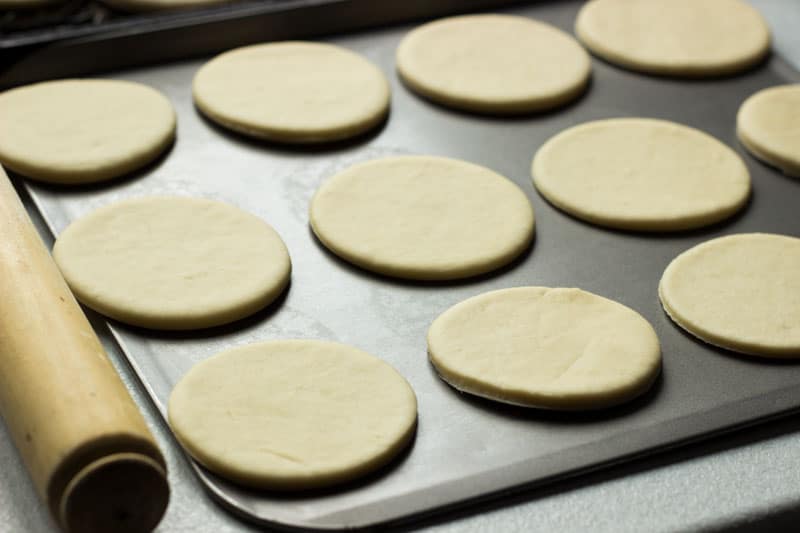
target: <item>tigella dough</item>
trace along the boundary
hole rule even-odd
[[[739,110],[737,117],[737,134],[740,141],[753,155],[767,163],[778,168],[790,176],[800,177],[800,84],[770,87],[757,92],[744,101]]]
[[[420,280],[440,280],[464,278],[491,271],[511,262],[529,247],[534,234],[534,214],[528,198],[515,183],[487,168],[460,160],[428,156],[403,156],[378,159],[351,166],[325,181],[313,197],[310,208],[311,227],[321,242],[336,255],[363,268],[390,276]]]
[[[577,288],[517,287],[483,293],[456,304],[441,314],[432,324],[428,333],[428,350],[430,361],[442,379],[459,390],[501,402],[544,409],[567,410],[593,410],[626,402],[648,391],[661,369],[660,343],[652,326],[637,312],[619,303]]]
[[[752,67],[766,56],[770,47],[770,31],[764,19],[757,10],[743,0],[590,0],[584,4],[576,19],[575,34],[595,54],[608,61],[633,70],[654,74],[693,77],[708,77],[734,74]]]
[[[198,109],[211,120],[229,129],[250,136],[278,142],[303,144],[334,141],[356,136],[378,125],[388,114],[390,99],[390,88],[384,74],[364,57],[342,47],[323,43],[288,41],[246,46],[220,54],[202,66],[193,79],[193,98]]]
[[[399,45],[396,56],[397,70],[403,80],[412,90],[440,104],[465,110],[493,114],[511,114],[541,111],[557,107],[577,98],[586,90],[591,71],[590,55],[570,35],[549,24],[525,17],[496,14],[483,14],[450,17],[423,24],[407,34]]]
[[[703,341],[738,352],[757,356],[789,358],[800,357],[800,239],[792,236],[762,233],[746,233],[723,236],[701,243],[687,250],[672,260],[663,273],[659,286],[659,295],[664,309],[676,324]]]
[[[172,105],[161,93],[145,85],[127,81],[100,79],[70,79],[44,82],[8,90],[0,94],[0,161],[5,167],[32,179],[59,184],[81,184],[111,179],[136,170],[157,158],[172,142],[175,136],[176,118]]]
[[[285,289],[289,281],[291,265],[287,249],[279,235],[262,219],[228,204],[200,198],[159,196],[128,199],[101,208],[75,221],[58,236],[53,251],[54,258],[71,289],[81,303],[107,316],[132,325],[156,329],[180,330],[204,328],[228,323],[255,313],[276,299]]]
[[[385,465],[406,448],[414,436],[417,416],[416,396],[408,383],[393,367],[378,358],[354,347],[332,342],[309,340],[281,340],[251,344],[230,349],[197,364],[176,385],[169,399],[169,422],[178,439],[192,456],[208,469],[237,483],[261,489],[296,491],[334,485],[365,475]]]
[[[619,118],[594,121],[578,125],[557,134],[540,147],[533,160],[532,172],[535,188],[552,204],[573,216],[594,224],[613,228],[653,232],[683,230],[705,226],[728,218],[745,206],[751,191],[750,175],[741,158],[730,148],[704,132],[669,121],[639,118]]]

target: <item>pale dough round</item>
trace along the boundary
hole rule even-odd
[[[366,269],[396,277],[423,280],[438,280],[464,278],[497,269],[513,260],[529,246],[534,232],[533,210],[525,194],[514,183],[489,169],[459,160],[426,156],[405,156],[379,159],[355,165],[334,176],[321,186],[311,201],[310,222],[315,234],[326,247],[342,258]]]
[[[407,34],[397,49],[396,63],[399,74],[411,89],[432,100],[445,105],[466,110],[491,113],[523,113],[553,108],[576,98],[586,89],[592,67],[589,56],[571,36],[550,25],[525,17],[487,14],[451,17],[424,24]]]
[[[105,315],[125,323],[149,328],[176,330],[204,328],[228,323],[252,314],[272,302],[288,285],[291,267],[288,252],[279,235],[260,218],[224,203],[203,199],[180,197],[146,197],[126,200],[101,208],[74,222],[59,235],[53,250],[54,258],[75,296],[85,305]]]
[[[566,130],[549,139],[536,153],[532,166],[533,181],[538,191],[552,204],[576,217],[595,224],[614,228],[644,231],[674,231],[700,227],[726,219],[744,206],[750,194],[750,175],[741,158],[731,149],[716,139],[698,130],[672,122],[650,119],[625,118],[588,122]]]
[[[36,180],[64,184],[89,183],[121,176],[151,162],[171,144],[175,135],[176,117],[170,102],[159,92],[145,85],[125,81],[94,79],[48,81],[0,92],[0,162],[9,169]]]
[[[389,110],[390,92],[388,83],[382,72],[363,57],[346,49],[329,44],[306,42],[279,42],[243,47],[221,54],[202,66],[194,78],[193,93],[195,104],[210,119],[229,129],[251,136],[288,143],[307,143],[332,141],[352,137],[371,129],[383,120]]]
[[[680,327],[708,343],[746,354],[779,357],[800,357],[800,239],[783,235],[752,233],[730,235],[704,242],[682,253],[671,262],[664,272],[659,285],[659,295],[665,311]]]
[[[579,39],[594,53],[610,62],[630,69],[654,74],[699,77],[731,74],[749,68],[763,59],[770,47],[770,31],[765,21],[758,11],[741,0],[590,0],[581,9],[575,22],[575,31]]]
[[[740,141],[753,155],[767,163],[777,167],[788,175],[800,177],[800,84],[773,87],[761,90],[748,98],[740,107],[737,117],[737,134]]]
[[[283,340],[253,344],[231,349],[195,365],[174,388],[169,401],[169,422],[178,439],[195,459],[210,470],[235,482],[262,489],[293,490],[316,488],[344,482],[376,470],[390,461],[410,443],[416,427],[417,406],[415,394],[405,379],[387,363],[361,350],[338,343],[307,340]]]
[[[432,324],[428,333],[428,346],[430,361],[444,380],[459,390],[502,402],[547,409],[584,410],[608,407],[627,401],[645,392],[655,380],[661,368],[660,343],[653,328],[641,315],[624,305],[579,289],[570,288],[519,287],[488,292],[460,302],[441,314]]]

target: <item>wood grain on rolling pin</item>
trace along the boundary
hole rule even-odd
[[[116,531],[147,531],[157,525],[166,506],[169,494],[164,460],[141,415],[107,357],[95,333],[72,295],[27,215],[4,171],[0,167],[0,410],[38,491],[62,527],[68,530],[85,532]]]

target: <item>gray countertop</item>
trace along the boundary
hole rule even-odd
[[[482,504],[457,515],[446,515],[418,525],[430,531],[655,531],[749,529],[762,531],[793,530],[800,519],[800,419],[793,417],[752,428],[651,458],[586,475],[545,488],[502,499],[494,504]],[[170,505],[158,531],[169,532],[216,532],[248,531],[248,526],[220,509],[204,492],[160,417],[120,355],[117,347],[99,326],[101,338],[167,456],[172,494]],[[0,426],[0,531],[47,532],[57,530],[36,494],[5,427]],[[800,0],[752,0],[768,19],[774,31],[776,51],[800,69]],[[32,207],[27,205],[40,229],[44,228]]]

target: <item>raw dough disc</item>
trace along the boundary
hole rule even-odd
[[[417,406],[414,392],[404,378],[385,362],[363,351],[339,343],[305,340],[285,340],[253,344],[229,350],[195,365],[174,388],[169,401],[169,421],[178,439],[195,459],[214,472],[239,483],[262,489],[291,490],[315,488],[344,482],[371,472],[386,464],[410,443],[416,426]]]
[[[444,380],[459,390],[503,402],[541,408],[578,410],[602,408],[625,402],[645,392],[652,384],[660,371],[661,357],[659,341],[652,327],[641,315],[624,305],[579,289],[571,288],[519,287],[488,292],[460,302],[443,313],[433,322],[428,333],[428,346],[430,361]]]
[[[741,0],[591,0],[583,6],[576,20],[575,31],[580,40],[593,52],[608,61],[630,69],[655,74],[699,77],[731,74],[748,68],[761,60],[769,52],[770,34],[768,26],[759,12]]]
[[[58,238],[53,250],[54,258],[74,294],[83,304],[119,321],[148,328],[177,330],[203,328],[228,323],[252,314],[272,302],[288,284],[291,266],[287,250],[278,234],[260,218],[223,203],[204,199],[180,197],[146,197],[127,200],[101,208],[71,224]]]
[[[390,91],[388,83],[382,72],[363,57],[346,49],[329,44],[305,42],[280,42],[243,47],[221,54],[204,65],[196,74],[193,84],[194,101],[200,110],[212,120],[230,129],[251,136],[277,141],[295,143],[325,142],[352,137],[371,129],[383,120],[389,109]]]
[[[494,270],[510,262],[528,247],[533,237],[534,225],[533,211],[526,196],[514,183],[486,168],[459,160],[425,156],[404,156],[379,159],[355,165],[334,176],[321,186],[311,202],[310,220],[313,231],[325,246],[339,256],[363,268],[395,277],[425,280],[437,280],[463,278]]]
[[[106,4],[118,9],[135,12],[177,9],[199,7],[220,4],[229,3],[234,0],[101,0]]]
[[[557,207],[576,217],[595,224],[616,228],[646,231],[670,231],[701,227],[727,218],[744,206],[750,194],[750,175],[741,158],[731,149],[714,138],[698,130],[667,121],[647,119],[624,118],[588,122],[566,130],[549,139],[538,151],[533,159],[532,172],[535,186],[544,197]]]
[[[472,111],[492,113],[523,113],[553,108],[576,98],[585,90],[592,67],[588,54],[571,36],[550,25],[524,17],[492,14],[450,17],[425,24],[411,31],[398,46],[396,61],[399,74],[413,90],[441,104]]]
[[[0,94],[0,162],[11,170],[37,180],[66,184],[89,183],[121,176],[149,163],[170,145],[175,135],[175,113],[169,101],[157,91],[143,84],[114,80],[86,79],[50,81],[12,89]]]
[[[779,168],[788,175],[800,177],[800,84],[773,87],[762,90],[749,97],[740,107],[737,118],[737,130],[738,138],[747,149],[758,158]]]
[[[702,243],[684,252],[673,260],[665,270],[659,286],[660,299],[667,314],[682,328],[708,343],[746,354],[780,357],[800,357],[800,238],[772,234],[752,233],[725,236]]]

